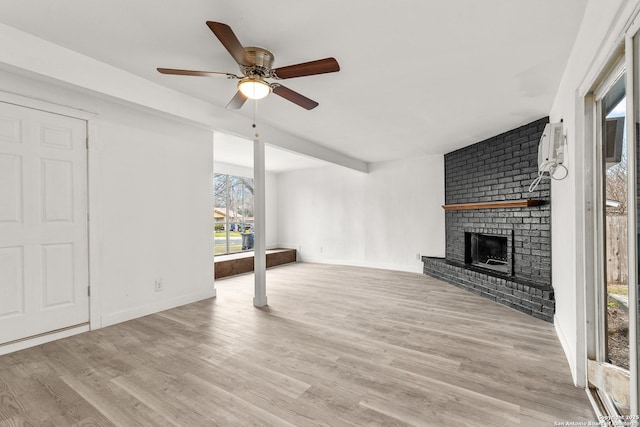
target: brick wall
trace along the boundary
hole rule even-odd
[[[513,230],[513,273],[515,277],[547,285],[551,285],[551,265],[550,190],[549,180],[543,180],[534,192],[528,192],[529,185],[537,175],[537,148],[543,129],[549,118],[544,118],[513,130],[445,155],[445,199],[447,204],[482,202],[525,199],[541,199],[547,201],[545,205],[535,207],[450,211],[446,213],[446,259],[464,263],[464,231],[486,230],[487,234],[503,234],[507,231]]]

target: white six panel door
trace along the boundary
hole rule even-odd
[[[21,339],[85,323],[89,321],[88,274],[87,186],[86,121],[0,102],[0,345]]]

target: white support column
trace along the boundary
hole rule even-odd
[[[266,201],[265,192],[265,147],[263,142],[256,138],[254,141],[254,263],[255,285],[253,305],[257,307],[263,307],[267,305],[266,286],[266,236],[265,205]]]

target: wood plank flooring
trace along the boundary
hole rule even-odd
[[[351,267],[296,263],[267,271],[269,307],[259,310],[252,306],[253,274],[217,281],[218,297],[0,357],[0,426],[44,425],[49,426],[333,426],[552,426],[559,421],[587,421],[595,419],[584,390],[572,386],[568,367],[552,325],[484,299],[424,275]]]

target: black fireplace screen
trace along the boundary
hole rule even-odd
[[[465,235],[465,263],[479,267],[489,269],[508,274],[512,273],[509,265],[510,259],[508,251],[508,238],[505,236],[500,236],[467,232]]]

